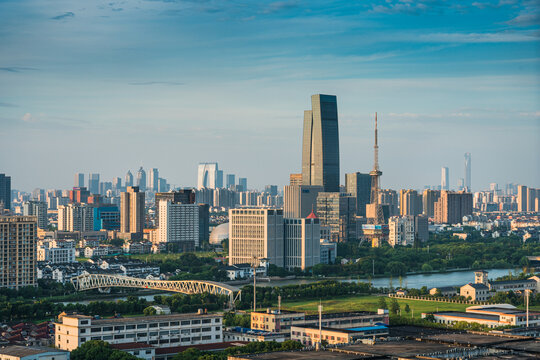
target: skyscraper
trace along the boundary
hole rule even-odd
[[[426,189],[423,193],[423,214],[428,217],[433,217],[435,212],[435,204],[438,199],[439,199],[440,195],[440,191]]]
[[[114,179],[113,177],[112,185],[114,190],[121,190],[122,186],[122,179],[119,177],[115,177]]]
[[[247,178],[239,178],[238,180],[238,184],[240,188],[238,191],[248,191],[248,189]]]
[[[147,184],[146,177],[146,173],[141,165],[137,173],[137,185],[140,191],[145,192],[146,190]]]
[[[125,183],[126,189],[129,186],[133,186],[133,182],[134,178],[130,170],[129,169],[125,176]]]
[[[442,167],[441,172],[441,190],[449,190],[449,171],[448,167]]]
[[[93,173],[89,174],[88,186],[88,190],[89,190],[91,194],[99,194],[99,190],[100,174],[96,173]]]
[[[518,207],[517,211],[520,212],[526,212],[528,209],[527,197],[528,193],[528,187],[524,185],[518,185],[517,190],[517,201]]]
[[[285,218],[306,218],[314,209],[316,212],[317,201],[317,197],[320,192],[323,192],[323,186],[295,185],[289,185],[284,187],[284,207],[283,214]]]
[[[84,173],[77,173],[75,174],[74,183],[74,187],[83,187],[85,186],[84,177]]]
[[[1,210],[5,209],[10,210],[11,206],[11,177],[6,175],[2,173],[0,173],[0,213],[2,212]]]
[[[465,190],[471,192],[471,154],[468,152],[464,154],[464,167],[465,171],[464,176],[464,187],[467,189]]]
[[[199,245],[199,207],[195,204],[189,204],[173,203],[169,200],[160,200],[159,205],[159,223],[158,238],[160,243],[173,244],[177,245],[179,250],[186,251],[194,251],[195,247]]]
[[[418,215],[422,213],[422,197],[418,194],[416,190],[412,190],[410,189],[406,190],[402,189],[400,192],[400,216],[413,215]]]
[[[195,204],[196,195],[194,190],[190,188],[185,189],[180,189],[176,191],[168,192],[161,192],[155,194],[155,222],[156,226],[159,226],[159,217],[160,201],[166,200],[174,204]]]
[[[217,188],[223,188],[223,171],[221,170],[217,170],[216,187]]]
[[[37,220],[37,225],[39,229],[47,229],[48,221],[47,206],[47,202],[37,201],[25,201],[23,204],[23,216],[35,216]]]
[[[136,233],[142,235],[144,229],[145,217],[145,192],[140,192],[138,187],[127,187],[126,192],[121,193],[120,223],[120,231],[123,233]]]
[[[435,204],[435,223],[456,224],[462,222],[464,216],[472,214],[473,205],[472,207],[472,194],[470,193],[460,192],[442,191],[440,197]]]
[[[227,174],[226,177],[226,187],[229,189],[234,188],[236,183],[235,176],[235,174]]]
[[[304,185],[316,185],[323,186],[325,192],[339,192],[340,179],[339,156],[339,142],[337,100],[336,96],[319,94],[311,96],[312,110],[305,110],[304,115],[302,161],[302,181]]]
[[[365,174],[358,172],[345,175],[345,180],[346,192],[350,194],[356,198],[356,215],[364,217],[366,216],[366,205],[370,203],[371,183],[371,177],[369,174]]]
[[[214,189],[217,187],[218,179],[218,170],[219,172],[218,163],[200,163],[198,166],[198,174],[197,189],[207,188]]]
[[[158,192],[159,190],[159,173],[157,168],[153,168],[150,173],[150,181],[149,186],[153,192]]]

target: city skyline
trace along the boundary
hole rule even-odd
[[[74,172],[99,173],[105,180],[147,163],[145,169],[158,168],[171,183],[180,186],[196,186],[196,165],[203,161],[216,161],[233,173],[248,176],[253,187],[261,188],[266,184],[286,185],[289,174],[300,172],[301,155],[302,111],[310,106],[306,96],[316,93],[337,94],[340,120],[340,183],[344,183],[344,173],[371,170],[371,120],[376,110],[379,114],[382,179],[382,188],[418,188],[439,183],[439,167],[449,166],[452,188],[463,177],[463,153],[470,152],[474,158],[472,190],[488,188],[489,183],[520,183],[539,187],[540,167],[538,160],[540,122],[537,18],[540,12],[537,1],[444,2],[373,1],[360,4],[291,1],[248,3],[244,6],[224,5],[218,2],[156,1],[92,4],[61,2],[44,6],[37,1],[0,3],[4,54],[0,67],[0,132],[6,148],[13,149],[17,156],[0,153],[1,171],[12,176],[14,189],[70,188]],[[174,167],[165,154],[176,154]],[[85,163],[85,169],[67,164]],[[519,149],[519,162],[512,149]]]

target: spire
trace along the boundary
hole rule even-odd
[[[314,212],[314,208],[312,204],[312,212],[305,218],[308,219],[316,219],[318,218],[316,214]]]

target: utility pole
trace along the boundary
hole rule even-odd
[[[256,310],[256,271],[258,258],[255,255],[253,258],[253,287],[254,293],[253,308],[254,313]]]
[[[322,348],[322,302],[320,299],[320,303],[318,308],[319,312],[319,340],[320,348]]]
[[[373,277],[375,273],[374,266],[374,259],[372,259],[372,269]]]
[[[526,300],[526,326],[528,329],[529,325],[529,302],[530,290],[528,289],[525,290]]]

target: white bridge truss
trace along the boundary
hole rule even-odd
[[[144,288],[147,289],[168,291],[186,294],[193,294],[208,293],[216,295],[228,295],[230,300],[229,306],[233,307],[236,300],[240,298],[242,292],[239,288],[225,284],[211,281],[189,280],[174,281],[164,280],[151,280],[139,278],[116,275],[96,274],[84,274],[73,278],[72,277],[71,281],[77,291],[81,291],[93,289],[103,289],[113,287]]]

